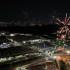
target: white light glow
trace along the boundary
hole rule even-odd
[[[21,42],[25,44],[26,42],[27,41],[23,41]]]
[[[5,35],[5,33],[0,33],[3,35]]]
[[[15,34],[10,34],[10,36],[15,36]]]
[[[58,56],[53,56],[53,59],[56,59],[57,57]]]

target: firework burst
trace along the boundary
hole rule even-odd
[[[67,13],[66,12],[66,17],[62,20],[61,20],[58,18],[56,18],[56,24],[60,25],[61,26],[57,32],[57,38],[61,39],[65,39],[69,37],[70,35],[70,17],[67,17]]]

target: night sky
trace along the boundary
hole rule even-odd
[[[20,17],[21,16],[25,17],[23,15],[24,11],[30,13],[29,15],[33,18],[37,18],[46,19],[50,16],[53,15],[58,15],[65,16],[65,14],[67,11],[70,15],[69,11],[70,13],[70,7],[68,3],[60,2],[59,3],[57,2],[53,3],[55,2],[38,1],[33,1],[35,0],[32,1],[28,0],[30,1],[24,0],[22,2],[17,0],[18,1],[11,1],[13,2],[9,1],[6,3],[5,2],[1,3],[0,8],[0,21],[3,21],[10,22]]]

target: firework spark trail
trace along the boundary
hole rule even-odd
[[[70,27],[69,29],[70,23],[70,17],[67,17],[67,13],[66,12],[66,16],[62,22],[59,18],[56,18],[56,21],[58,25],[62,25],[57,32],[57,34],[62,34],[65,35],[65,39],[68,35],[69,37],[70,31]],[[62,35],[60,35],[60,36],[61,36]]]

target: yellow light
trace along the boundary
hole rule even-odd
[[[68,54],[70,54],[70,51],[68,50],[65,52]]]

